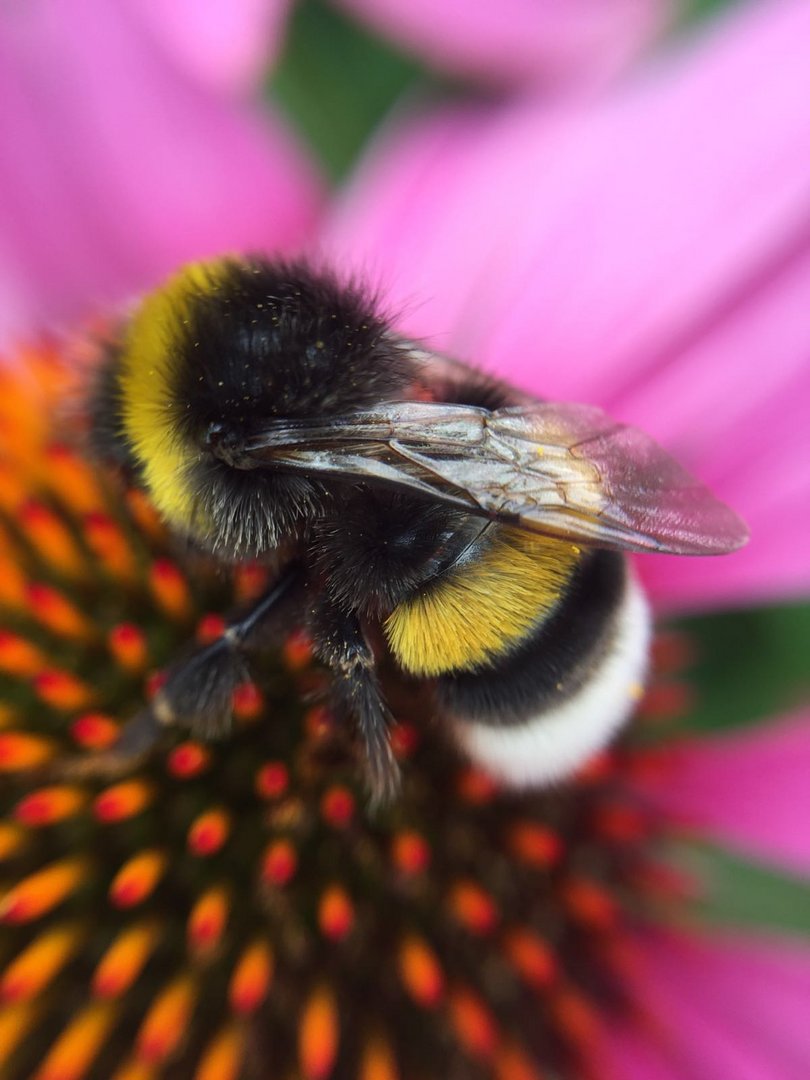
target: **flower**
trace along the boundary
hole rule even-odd
[[[255,3],[156,4],[148,0],[84,0],[78,5],[39,0],[34,3],[4,5],[0,14],[0,117],[6,149],[0,183],[4,238],[0,252],[0,342],[40,327],[66,324],[132,298],[188,258],[253,247],[293,250],[310,235],[320,204],[320,181],[311,162],[277,115],[258,103],[258,68],[273,50],[281,4]]]
[[[453,73],[512,88],[525,84],[560,84],[576,80],[598,80],[612,74],[660,32],[672,15],[673,4],[666,0],[611,0],[597,4],[584,0],[569,0],[564,4],[531,0],[513,0],[497,6],[484,2],[457,0],[436,5],[420,0],[341,0],[342,6],[400,44]]]
[[[115,760],[105,755],[126,722],[160,685],[160,669],[190,637],[209,642],[222,632],[227,611],[263,587],[262,568],[244,566],[226,579],[206,562],[177,563],[169,539],[140,494],[123,490],[53,435],[54,404],[69,394],[77,372],[57,350],[38,350],[3,370],[0,398],[0,702],[0,1057],[8,1080],[128,1079],[164,1073],[201,1080],[355,1077],[370,1080],[418,1075],[513,1078],[602,1076],[606,1055],[616,1056],[622,1077],[650,1076],[658,1044],[641,1036],[671,1014],[696,1029],[680,990],[698,969],[714,993],[744,969],[748,987],[733,999],[742,1018],[766,1006],[780,979],[795,982],[796,1010],[777,1017],[792,1053],[803,1043],[810,957],[761,945],[679,937],[668,925],[686,909],[683,876],[666,868],[667,845],[688,827],[722,836],[730,819],[739,842],[808,858],[785,814],[800,788],[790,783],[775,794],[753,784],[732,787],[725,756],[712,749],[651,747],[643,727],[688,696],[676,693],[687,654],[677,638],[660,638],[654,658],[655,676],[630,736],[558,791],[518,794],[501,790],[486,774],[461,762],[411,694],[394,702],[399,722],[392,737],[405,774],[402,796],[388,811],[368,812],[351,739],[323,707],[303,703],[323,683],[304,639],[294,632],[234,694],[235,729],[224,744],[203,744],[181,731],[170,732],[146,759]],[[807,722],[731,748],[734,773],[750,779],[754,758],[777,766],[789,756],[796,778],[810,755]],[[709,1076],[730,1059],[714,1029],[677,1052],[700,1054]],[[752,800],[766,814],[738,819]]]
[[[763,992],[792,968],[798,983],[809,968],[748,941],[742,951],[654,929],[666,912],[683,908],[683,880],[664,869],[665,844],[684,827],[684,806],[667,805],[667,792],[724,763],[718,755],[651,749],[637,732],[558,791],[515,795],[461,761],[411,697],[398,702],[394,745],[405,770],[402,797],[390,810],[369,813],[358,781],[353,742],[322,707],[301,704],[323,682],[303,639],[294,633],[234,695],[235,730],[224,744],[202,744],[181,731],[169,732],[148,758],[115,763],[104,752],[160,683],[159,669],[190,636],[205,642],[221,634],[227,610],[262,587],[262,570],[245,566],[226,580],[203,561],[180,565],[148,504],[90,466],[53,433],[53,410],[77,375],[58,351],[39,350],[4,370],[0,401],[0,605],[0,778],[0,1053],[8,1080],[77,1080],[96,1075],[121,1079],[165,1073],[200,1080],[354,1077],[531,1077],[599,1075],[604,1053],[617,1053],[623,1063],[652,1051],[638,1041],[651,990],[670,994],[707,955],[714,986],[739,966],[760,977]],[[664,638],[655,652],[657,675],[640,715],[658,716],[686,656],[678,641]],[[810,742],[806,725],[790,752],[808,758]],[[761,998],[752,990],[742,1004],[753,1007]],[[775,813],[776,835],[789,832]]]
[[[0,1059],[10,1080],[273,1077],[350,1078],[608,1076],[623,1080],[724,1076],[780,1080],[804,1076],[810,964],[806,948],[752,933],[699,931],[690,902],[703,884],[668,859],[671,843],[691,832],[793,868],[806,868],[802,773],[810,741],[804,712],[760,732],[671,746],[648,723],[685,702],[683,651],[665,637],[657,646],[652,686],[627,737],[559,791],[509,793],[455,758],[412,699],[397,702],[396,749],[406,773],[402,800],[384,814],[369,816],[355,777],[353,744],[324,710],[302,703],[322,680],[302,638],[292,635],[235,695],[236,731],[222,746],[170,731],[148,760],[113,769],[103,753],[159,683],[159,670],[189,638],[211,639],[236,601],[262,586],[255,567],[223,579],[202,561],[181,561],[148,507],[53,438],[53,410],[71,378],[61,355],[33,352],[2,373],[0,392],[0,814]],[[388,280],[396,303],[427,296],[401,323],[441,347],[483,360],[535,392],[601,401],[676,447],[751,520],[758,548],[702,568],[645,560],[647,580],[661,607],[792,594],[807,577],[807,552],[792,539],[805,526],[807,481],[797,466],[807,385],[800,363],[806,332],[802,211],[806,14],[788,2],[745,14],[736,29],[663,63],[599,103],[451,110],[392,134],[363,167],[327,240],[338,257]],[[731,124],[724,102],[747,108],[745,126]],[[555,359],[541,371],[534,362],[538,340]],[[785,771],[785,785],[767,789],[762,776]],[[776,339],[784,365],[762,363]],[[770,55],[773,83],[753,77]],[[703,144],[723,147],[710,163],[698,152]],[[621,152],[622,177],[604,169]],[[672,216],[653,213],[660,193]]]

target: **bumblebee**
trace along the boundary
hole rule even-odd
[[[585,405],[541,401],[395,334],[374,296],[324,270],[255,257],[191,264],[142,301],[100,366],[91,409],[97,444],[105,456],[132,471],[172,530],[221,561],[267,560],[275,569],[272,587],[248,610],[235,614],[220,640],[177,661],[151,707],[126,725],[120,753],[143,752],[163,725],[188,725],[202,738],[228,731],[232,690],[249,664],[260,662],[262,644],[280,610],[308,631],[316,654],[331,672],[331,706],[340,719],[356,726],[373,798],[385,801],[397,790],[398,770],[388,738],[391,719],[381,688],[379,661],[386,656],[404,675],[421,681],[462,749],[508,785],[537,785],[566,776],[608,741],[631,712],[645,677],[651,619],[626,553],[720,554],[739,548],[748,538],[743,522],[643,433]]]

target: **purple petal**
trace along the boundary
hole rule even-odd
[[[702,479],[747,521],[751,537],[747,547],[723,559],[721,566],[706,560],[640,559],[639,570],[651,596],[664,608],[699,609],[745,602],[762,602],[810,592],[810,556],[802,539],[810,529],[810,487],[807,469],[810,434],[810,367],[784,378],[784,385],[772,390],[767,384],[774,369],[780,369],[778,352],[772,360],[764,350],[760,399],[753,388],[748,398],[742,393],[726,394],[730,409],[715,409],[715,431],[710,431],[705,423],[677,425],[678,404],[671,397],[669,410],[663,392],[655,415],[675,420],[669,438],[663,431],[660,436],[700,473]],[[690,411],[688,368],[683,371],[682,411]],[[749,356],[757,348],[752,325],[748,342]],[[798,334],[791,355],[799,355],[803,347]],[[702,436],[707,443],[702,455],[696,445]],[[809,278],[803,288],[810,288]]]
[[[806,1021],[810,1011],[810,948],[806,943],[714,933],[711,939],[670,935],[649,936],[638,943],[645,962],[637,991],[641,1009],[653,1019],[645,1028],[640,1025],[615,1024],[607,1036],[606,1062],[622,1080],[701,1080],[717,1077],[732,1077],[736,1080],[804,1080],[810,1055],[810,1032]]]
[[[159,45],[170,53],[175,63],[187,69],[190,74],[224,90],[246,88],[256,81],[278,52],[284,22],[290,5],[288,0],[190,0],[117,0],[118,4],[129,8],[143,23],[151,28]]]
[[[752,7],[609,96],[550,109],[529,102],[507,108],[447,109],[426,120],[400,121],[369,155],[332,225],[330,245],[340,258],[388,286],[405,328],[434,346],[477,361],[543,396],[595,402],[652,433],[747,518],[755,539],[746,551],[716,562],[649,563],[650,578],[660,601],[698,604],[790,592],[808,581],[810,549],[794,539],[810,521],[806,483],[797,468],[808,449],[810,304],[810,72],[804,43],[810,38],[810,5],[794,0]]]
[[[766,725],[702,739],[675,750],[667,773],[645,783],[644,792],[657,809],[686,828],[759,859],[797,873],[810,874],[810,712],[804,712]]]
[[[0,166],[0,306],[7,330],[31,330],[30,321],[66,321],[101,306],[115,304],[148,286],[185,260],[232,249],[296,249],[311,233],[319,200],[319,186],[310,164],[278,119],[228,100],[179,69],[124,6],[100,0],[82,0],[80,17],[72,6],[51,2],[4,6],[0,20],[0,114],[5,150]]]
[[[508,0],[504,3],[471,3],[465,0],[341,0],[342,5],[403,46],[426,57],[428,61],[464,75],[508,85],[530,82],[555,82],[582,75],[596,80],[614,72],[660,31],[672,13],[673,4],[668,0],[587,0]]]

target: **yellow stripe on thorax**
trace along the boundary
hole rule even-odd
[[[580,559],[580,550],[570,543],[503,526],[491,530],[494,536],[479,558],[447,572],[412,598],[400,603],[385,622],[385,632],[393,655],[404,670],[417,676],[433,676],[485,666],[512,648],[553,611]]]
[[[120,370],[120,383],[124,434],[143,470],[143,475],[157,509],[174,524],[188,527],[193,511],[193,496],[184,483],[185,469],[194,460],[195,452],[182,438],[179,427],[182,404],[176,398],[174,360],[180,330],[188,317],[189,303],[194,296],[214,291],[227,265],[224,259],[211,262],[190,264],[144,300],[128,325],[123,345]]]

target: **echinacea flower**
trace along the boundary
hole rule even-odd
[[[224,743],[206,744],[172,731],[146,760],[112,770],[102,753],[160,683],[160,669],[190,637],[209,641],[223,630],[223,613],[262,585],[262,569],[245,567],[226,579],[205,562],[182,563],[142,496],[122,490],[55,435],[55,406],[76,374],[54,350],[39,350],[4,371],[0,388],[0,602],[4,616],[0,644],[0,1058],[4,1080],[143,1080],[159,1076],[205,1080],[477,1078],[605,1077],[612,1054],[622,1065],[616,1076],[720,1076],[722,1031],[703,1072],[647,1071],[651,1030],[666,1042],[689,1028],[678,986],[700,971],[714,993],[725,982],[738,1020],[787,983],[795,1001],[795,1020],[776,1016],[796,1053],[796,1018],[810,1003],[810,954],[691,936],[685,943],[667,925],[683,905],[683,877],[666,869],[666,841],[685,827],[683,812],[667,808],[665,792],[694,776],[694,762],[647,748],[636,732],[556,792],[518,794],[501,790],[486,774],[463,763],[414,700],[398,701],[394,745],[405,770],[402,796],[386,811],[368,812],[350,738],[322,707],[302,703],[322,682],[303,638],[293,633],[234,694],[235,729]],[[663,638],[640,718],[657,714],[656,681],[672,686],[684,652]],[[673,1035],[657,997],[682,1009]],[[799,1079],[799,1071],[724,1074]],[[807,726],[790,751],[808,758]],[[734,995],[734,972],[745,970],[748,983]],[[684,1052],[705,1054],[706,1039],[696,1040]]]
[[[86,0],[70,5],[57,0],[39,0],[0,8],[0,120],[5,148],[0,173],[0,340],[7,341],[36,327],[64,326],[99,309],[129,301],[185,260],[229,250],[260,247],[291,251],[308,238],[320,205],[320,180],[297,139],[273,111],[259,102],[260,69],[275,49],[284,3],[154,3],[149,0]]]
[[[672,748],[649,747],[644,723],[679,701],[680,651],[664,638],[657,647],[651,689],[627,738],[568,785],[550,793],[513,794],[457,759],[413,700],[397,701],[397,749],[406,775],[402,800],[384,814],[368,815],[351,745],[323,710],[302,703],[322,680],[301,638],[293,635],[235,697],[236,730],[225,743],[204,745],[173,731],[145,764],[105,777],[97,760],[159,682],[159,671],[186,641],[220,633],[223,615],[262,580],[254,568],[224,580],[203,563],[182,561],[140,496],[122,492],[52,435],[68,372],[59,355],[33,354],[4,373],[0,395],[0,800],[0,1075],[9,1080],[236,1080],[346,1080],[608,1078],[619,1080],[798,1080],[806,1074],[810,957],[800,944],[693,927],[687,901],[701,887],[667,862],[668,842],[688,829],[793,867],[806,867],[802,774],[810,740],[804,714],[762,732]],[[784,20],[752,16],[753,28],[693,61],[674,62],[591,112],[494,112],[482,128],[477,111],[444,117],[381,151],[355,185],[337,250],[393,283],[395,297],[428,300],[402,322],[439,345],[488,363],[537,392],[606,402],[671,443],[752,519],[759,552],[650,578],[662,603],[744,599],[793,591],[807,573],[807,553],[788,538],[803,528],[807,486],[798,469],[803,393],[797,342],[805,341],[799,197],[806,96],[800,7],[786,5]],[[627,200],[596,166],[623,150]],[[718,156],[699,169],[701,139],[687,137],[697,109]],[[685,213],[661,236],[659,215],[634,216],[657,199]],[[771,54],[782,103],[751,72]],[[752,94],[743,129],[706,105],[744,104]],[[776,339],[786,367],[756,363]],[[533,141],[549,120],[549,152]],[[792,463],[772,483],[773,461]],[[671,187],[673,163],[690,165]]]

